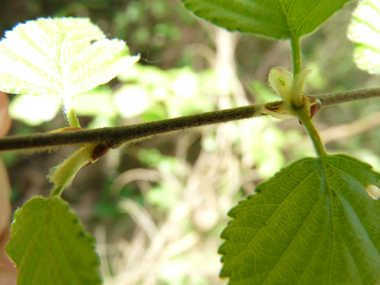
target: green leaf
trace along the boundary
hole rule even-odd
[[[139,56],[131,57],[124,41],[116,39],[111,40],[105,39],[101,30],[85,18],[41,18],[35,21],[28,21],[24,24],[19,24],[11,31],[6,32],[5,37],[0,43],[0,90],[8,93],[53,96],[69,99],[73,95],[89,90],[112,79],[125,68],[130,66],[138,60]]]
[[[276,39],[282,39],[299,38],[304,35],[312,32],[335,12],[342,8],[342,6],[352,0],[284,0],[186,0],[182,0],[186,8],[192,11],[198,16],[227,29],[231,31],[239,31],[245,33],[250,33]]]
[[[99,258],[94,250],[94,240],[89,234],[85,233],[83,226],[79,223],[78,218],[74,213],[69,210],[69,205],[61,199],[57,197],[51,197],[47,199],[40,197],[35,197],[30,200],[19,209],[15,213],[11,231],[11,238],[6,248],[7,253],[16,265],[19,271],[18,280],[18,284],[39,285],[64,285],[69,284],[76,285],[101,284],[101,278],[98,270],[99,264]]]
[[[353,13],[353,17],[348,30],[348,38],[355,43],[354,57],[354,61],[358,68],[366,71],[371,74],[380,74],[380,2],[377,0],[362,0]]]
[[[219,250],[224,264],[220,276],[230,278],[230,284],[365,284],[377,284],[380,280],[380,213],[379,202],[371,199],[366,191],[366,187],[373,185],[379,186],[380,175],[372,170],[371,166],[346,155],[326,156],[325,164],[318,158],[306,158],[296,162],[283,169],[269,180],[259,185],[256,190],[258,194],[250,196],[228,213],[233,219],[221,235],[226,240]]]

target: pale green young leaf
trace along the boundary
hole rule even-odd
[[[76,94],[84,92],[109,81],[116,76],[124,69],[137,61],[139,57],[131,57],[124,41],[116,39],[107,40],[101,30],[86,18],[41,18],[35,21],[28,21],[24,24],[19,24],[11,31],[6,32],[5,36],[0,43],[0,90],[8,93],[53,96],[63,98],[68,98]]]
[[[380,211],[379,202],[371,199],[365,189],[370,185],[379,186],[380,174],[373,171],[371,166],[346,155],[326,156],[325,164],[318,158],[308,158],[298,161],[283,169],[269,180],[259,185],[256,190],[258,194],[250,196],[228,213],[233,219],[221,235],[226,240],[219,250],[224,264],[220,276],[230,278],[230,284],[346,284],[377,284],[380,280]]]
[[[78,285],[101,284],[101,277],[99,271],[99,258],[94,250],[94,240],[90,235],[86,233],[78,218],[74,213],[70,211],[68,204],[58,197],[54,196],[47,199],[40,197],[34,197],[26,203],[19,209],[15,213],[11,231],[11,238],[6,248],[7,253],[16,265],[19,271],[18,280],[18,285],[67,285],[65,284]]]
[[[243,1],[239,0],[182,0],[186,8],[192,11],[198,16],[227,29],[231,31],[239,31],[245,33],[250,33],[276,39],[283,39],[298,38],[312,32],[345,4],[352,1],[352,0],[284,0],[247,0]]]
[[[371,74],[380,74],[380,1],[376,0],[362,0],[353,13],[351,22],[348,31],[348,38],[355,43],[354,57],[354,61],[358,68],[366,71]]]

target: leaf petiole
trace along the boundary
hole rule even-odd
[[[296,75],[302,71],[302,56],[300,43],[300,39],[299,37],[297,38],[291,38],[290,42],[291,42],[292,59],[293,63],[293,77],[294,79]]]
[[[308,111],[303,107],[294,110],[296,114],[297,114],[299,119],[307,131],[311,140],[312,140],[314,147],[319,158],[324,162],[324,158],[328,155],[323,144],[321,140],[320,136],[311,119],[309,116]]]
[[[72,108],[68,111],[67,116],[68,120],[71,127],[76,127],[81,128],[81,127],[76,114],[73,108]]]

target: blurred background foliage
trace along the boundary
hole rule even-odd
[[[106,284],[226,284],[217,277],[221,265],[216,251],[221,243],[219,235],[228,222],[227,211],[240,200],[253,193],[256,185],[295,159],[314,155],[313,149],[303,129],[296,120],[282,121],[270,118],[261,118],[213,126],[159,137],[112,151],[97,163],[80,171],[73,184],[62,196],[70,203],[90,232],[95,235],[102,263],[101,268]],[[10,30],[17,23],[40,17],[68,16],[88,17],[102,29],[109,38],[120,38],[126,40],[132,54],[140,53],[142,60],[132,68],[108,84],[77,96],[75,102],[82,126],[90,128],[145,122],[274,100],[278,99],[267,86],[266,78],[270,69],[276,66],[292,67],[288,42],[277,42],[247,35],[229,33],[196,18],[184,8],[179,0],[132,1],[110,0],[71,1],[55,0],[15,0],[0,2],[0,31]],[[353,47],[346,37],[346,31],[355,3],[347,6],[315,33],[303,40],[304,66],[313,71],[308,80],[307,93],[312,94],[378,86],[379,77],[358,70],[352,60]],[[346,152],[373,164],[380,171],[378,142],[380,138],[380,116],[375,99],[340,105],[323,109],[314,119],[324,138],[329,152]],[[25,154],[8,153],[3,156],[10,173],[15,209],[33,195],[48,195],[50,187],[45,178],[48,170],[72,152],[72,148],[63,148],[51,153]],[[65,126],[66,122],[60,111],[61,103],[51,99],[20,96],[11,96],[10,112],[14,120],[11,134],[26,134],[48,131]]]

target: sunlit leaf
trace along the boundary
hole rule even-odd
[[[346,155],[326,156],[325,163],[318,158],[307,158],[296,162],[282,170],[272,178],[258,186],[256,190],[258,194],[251,196],[228,213],[233,219],[221,235],[226,240],[219,250],[223,255],[222,260],[224,264],[220,276],[230,278],[230,284],[377,284],[380,280],[380,213],[379,202],[370,198],[365,189],[370,185],[379,186],[380,175],[372,170],[371,166]]]
[[[243,1],[239,0],[182,0],[186,7],[198,16],[227,29],[231,31],[239,31],[245,33],[251,33],[276,39],[297,38],[312,32],[335,12],[342,8],[342,6],[352,0],[284,0],[247,0]]]
[[[18,285],[41,285],[62,285],[69,284],[76,285],[101,284],[101,278],[98,270],[99,264],[99,258],[94,250],[94,239],[84,231],[83,226],[79,223],[78,218],[74,213],[69,210],[68,204],[58,197],[51,197],[47,199],[40,197],[35,197],[24,204],[22,208],[18,209],[15,214],[11,232],[11,239],[6,248],[8,254],[17,266],[19,272],[18,279]]]
[[[98,27],[85,18],[41,18],[35,21],[28,21],[24,24],[19,24],[11,31],[6,32],[5,37],[0,43],[0,90],[8,93],[52,96],[64,98],[89,90],[112,79],[124,69],[137,61],[139,57],[131,57],[124,41],[116,39],[107,40]]]
[[[362,0],[354,11],[352,21],[348,30],[348,38],[355,43],[354,57],[354,61],[358,68],[366,71],[371,74],[380,74],[380,1],[376,0]]]

